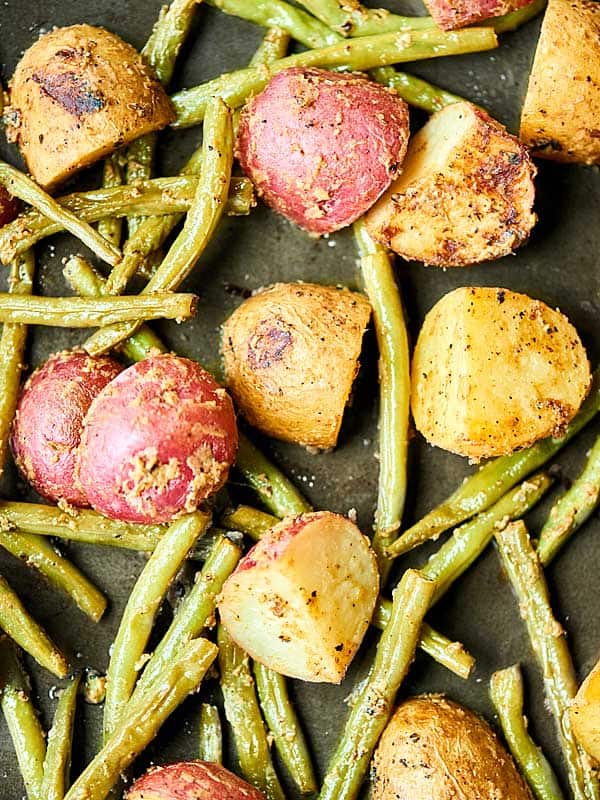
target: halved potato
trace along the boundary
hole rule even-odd
[[[532,0],[424,0],[426,7],[438,26],[444,30],[450,30],[458,28],[512,12],[528,4]]]
[[[376,559],[368,541],[349,519],[330,512],[315,512],[289,518],[272,528],[246,556],[224,585],[219,606],[221,618],[233,640],[256,660],[281,674],[308,681],[337,683],[341,681],[368,628],[379,590],[379,580]]]
[[[598,661],[580,687],[570,707],[570,719],[574,733],[579,743],[596,761],[600,762],[600,661]]]
[[[164,127],[173,119],[173,110],[165,91],[134,48],[109,31],[86,24],[57,29],[43,36],[28,49],[17,66],[11,84],[11,107],[6,111],[11,124],[7,132],[10,138],[18,143],[31,173],[38,183],[50,189],[76,171],[141,136]]]
[[[600,4],[594,0],[549,0],[542,26],[522,112],[520,132],[521,139],[534,150],[534,155],[562,162],[600,163]]]
[[[533,210],[535,169],[525,147],[499,123],[471,103],[461,102],[449,106],[434,114],[423,128],[411,139],[401,174],[366,216],[367,227],[372,236],[406,259],[442,267],[463,266],[506,256],[525,242],[536,220]]]
[[[506,289],[483,287],[463,287],[446,294],[429,312],[420,331],[413,358],[411,404],[416,427],[433,445],[475,459],[509,453],[548,435],[559,436],[579,408],[590,387],[589,362],[577,332],[564,315],[540,301]]]

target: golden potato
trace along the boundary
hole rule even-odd
[[[588,359],[577,332],[564,315],[540,301],[506,289],[482,287],[462,287],[447,294],[429,311],[419,335],[413,357],[411,403],[416,427],[433,445],[475,459],[506,454],[549,435],[559,436],[579,408],[589,389],[591,379]]]
[[[78,170],[137,138],[167,125],[175,116],[165,91],[134,48],[107,30],[86,25],[75,25],[55,30],[43,36],[28,49],[17,66],[11,85],[11,105],[7,112],[11,124],[8,131],[11,140],[17,141],[31,173],[38,183],[50,189]]]
[[[227,320],[223,329],[223,349],[226,383],[242,413],[251,424],[268,435],[287,441],[318,448],[330,448],[336,445],[344,411],[358,369],[362,338],[371,313],[369,301],[360,294],[347,290],[306,283],[302,284],[277,284],[249,298]]]
[[[414,698],[402,703],[395,712],[383,734],[374,756],[372,800],[455,800],[460,797],[481,800],[530,800],[531,794],[510,756],[504,749],[487,723],[469,710],[438,695],[428,695]]]
[[[596,761],[600,762],[600,659],[581,685],[570,707],[570,718],[573,731],[579,743]]]
[[[367,227],[372,237],[388,246],[404,258],[442,267],[459,267],[508,255],[526,241],[536,220],[533,210],[535,169],[525,147],[500,124],[474,105],[462,101],[447,107],[433,115],[425,126],[411,139],[401,173],[388,190],[366,215]]]
[[[534,151],[534,155],[562,162],[600,163],[600,4],[594,0],[549,0],[542,26],[521,117],[520,137]]]

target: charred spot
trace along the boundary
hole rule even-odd
[[[61,60],[66,61],[70,61],[82,55],[82,50],[71,47],[62,48],[55,52],[55,57]]]
[[[500,304],[504,303],[505,299],[505,291],[503,290],[498,290],[496,294],[498,304],[499,303]]]
[[[9,223],[17,217],[20,205],[19,200],[10,195],[6,189],[2,186],[0,186],[0,227]]]
[[[276,318],[264,320],[256,328],[248,343],[248,358],[253,369],[267,369],[274,363],[282,360],[286,351],[293,341],[292,333],[285,328],[282,320]]]
[[[101,92],[91,88],[83,78],[75,73],[69,72],[58,74],[50,74],[40,71],[33,74],[32,79],[41,87],[41,91],[64,108],[68,112],[78,117],[100,111],[105,106],[105,99]]]

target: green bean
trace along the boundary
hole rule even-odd
[[[591,515],[600,503],[600,435],[596,440],[590,452],[583,470],[566,493],[562,496],[552,508],[550,514],[541,531],[537,548],[538,555],[543,565],[547,565],[568,540]]]
[[[292,55],[278,61],[267,67],[249,68],[230,73],[196,87],[184,90],[172,96],[177,116],[174,127],[187,127],[200,123],[204,117],[207,105],[215,95],[220,97],[232,107],[237,107],[243,104],[249,96],[262,90],[273,75],[287,68],[301,66],[335,67],[361,71],[403,62],[491,49],[497,46],[496,33],[490,28],[471,28],[446,34],[436,29],[401,33],[382,34],[343,41],[337,44]]]
[[[241,556],[241,549],[223,535],[216,540],[210,554],[197,577],[192,588],[179,605],[171,624],[146,665],[136,687],[132,700],[156,682],[188,641],[199,636],[212,620],[216,606],[216,602],[225,581],[234,570]]]
[[[213,98],[209,104],[207,117],[204,125],[202,151],[202,175],[198,182],[196,194],[186,217],[183,228],[158,269],[144,289],[143,294],[175,290],[191,271],[211,238],[221,218],[228,192],[233,158],[232,110],[218,98]],[[135,323],[100,330],[84,343],[85,349],[92,354],[105,352],[133,334],[139,325]]]
[[[82,675],[79,673],[70,680],[67,687],[62,690],[55,713],[52,725],[48,735],[46,756],[44,762],[44,772],[41,795],[44,800],[63,800],[70,781],[71,754],[78,690]]]
[[[219,711],[216,706],[206,703],[201,704],[199,727],[199,757],[201,761],[222,764],[223,758],[223,748],[221,723]]]
[[[432,114],[449,105],[459,102],[463,102],[464,98],[434,85],[420,78],[396,70],[392,67],[380,67],[370,71],[371,78],[393,90],[404,100],[411,105]]]
[[[377,505],[372,546],[377,556],[382,587],[386,582],[392,562],[386,552],[397,536],[401,523],[405,504],[407,483],[407,457],[409,437],[410,397],[410,359],[408,337],[402,302],[388,251],[372,240],[363,221],[354,223],[354,236],[360,258],[360,269],[366,293],[371,303],[379,353],[379,472]]]
[[[46,577],[49,582],[72,599],[83,612],[96,622],[100,620],[106,608],[107,601],[103,594],[94,586],[84,574],[67,559],[61,555],[42,537],[25,533],[7,532],[0,530],[0,546]]]
[[[83,221],[96,222],[105,218],[127,216],[135,213],[163,217],[182,214],[188,210],[197,191],[198,175],[183,174],[175,177],[158,178],[133,185],[101,189],[70,194],[55,199],[62,207],[73,212]],[[60,223],[54,222],[35,209],[18,216],[14,221],[0,228],[0,260],[5,263],[22,254],[39,241],[65,229]],[[253,185],[249,179],[244,177],[232,177],[225,213],[229,215],[247,215],[255,204]]]
[[[311,507],[294,486],[274,464],[268,460],[260,450],[242,434],[239,439],[236,467],[257,494],[263,504],[278,517],[301,514],[311,511]]]
[[[282,761],[302,795],[313,795],[318,788],[307,744],[298,719],[289,697],[285,678],[256,661],[253,668],[261,708],[266,722]]]
[[[107,673],[107,688],[104,709],[104,735],[106,741],[118,727],[124,709],[132,693],[138,673],[143,665],[144,652],[150,637],[155,617],[171,582],[197,539],[206,529],[209,523],[209,516],[201,512],[195,512],[173,522],[166,531],[141,573],[128,599],[114,643]]]
[[[131,524],[109,519],[91,510],[70,508],[65,510],[49,505],[0,500],[0,530],[4,531],[17,530],[21,532],[55,537],[69,541],[112,546],[135,550],[150,552],[154,550],[165,530],[164,526]]]
[[[5,324],[0,339],[0,385],[2,389],[0,396],[0,475],[2,474],[6,460],[11,427],[17,407],[22,369],[24,365],[27,330],[26,326]],[[33,251],[29,251],[12,261],[9,282],[9,290],[13,295],[31,296],[35,266]]]
[[[206,672],[216,657],[217,649],[213,644],[202,638],[187,644],[181,654],[160,681],[155,684],[126,715],[104,746],[71,787],[63,800],[103,800],[118,781],[120,775],[134,760],[139,753],[151,742],[166,719],[201,682]]]
[[[32,702],[30,682],[19,661],[15,647],[8,637],[0,635],[0,705],[12,740],[20,770],[29,800],[47,800],[42,793],[43,767],[46,750],[46,745],[43,731]]]
[[[389,33],[432,28],[436,25],[431,17],[410,17],[402,16],[391,13],[386,9],[375,9],[367,8],[354,1],[350,3],[345,0],[301,0],[301,4],[312,14],[333,29],[344,36],[366,36],[379,33]]]
[[[553,614],[550,603],[548,589],[540,562],[530,542],[526,527],[521,521],[509,524],[503,531],[495,533],[501,559],[516,595],[521,615],[525,623],[532,648],[542,673],[547,702],[556,724],[566,765],[573,800],[597,800],[600,796],[598,785],[587,756],[577,743],[572,731],[568,708],[577,691],[575,672],[563,629]]]
[[[286,56],[290,39],[289,33],[285,30],[278,27],[268,29],[259,46],[253,55],[249,63],[249,67],[254,67],[272,63]]]
[[[58,223],[92,250],[101,259],[112,265],[116,264],[121,256],[120,250],[106,240],[88,224],[80,220],[71,212],[59,204],[30,178],[7,163],[0,161],[0,183],[13,195],[30,204],[44,215],[53,221]]]
[[[5,579],[0,574],[0,629],[6,633],[26,652],[31,656],[43,667],[59,678],[65,677],[68,671],[68,664],[64,656],[41,626],[32,618]]]
[[[106,188],[122,187],[124,176],[121,161],[123,156],[119,153],[115,153],[104,161],[103,170],[102,186]],[[121,244],[123,227],[122,220],[118,217],[105,217],[99,221],[98,227],[98,231],[103,238],[112,243],[115,247],[120,248]]]
[[[272,762],[266,731],[257,700],[254,681],[250,668],[248,655],[233,642],[223,625],[219,624],[217,628],[218,654],[225,714],[231,728],[241,774],[250,783],[265,795],[268,800],[285,800],[285,796]]]
[[[344,731],[328,767],[319,796],[320,800],[353,800],[357,795],[367,771],[373,751],[391,715],[396,694],[413,660],[424,616],[430,605],[436,584],[410,568],[404,574],[394,592],[391,617],[379,641],[372,670],[347,719]]]
[[[528,732],[526,720],[523,714],[523,682],[520,667],[514,664],[513,666],[493,673],[490,682],[490,696],[497,713],[507,744],[521,771],[526,778],[537,800],[560,800],[564,797],[552,768],[541,750],[534,742]]]
[[[503,33],[513,31],[517,29],[538,15],[547,6],[547,0],[534,0],[527,5],[521,8],[496,18],[486,20],[485,24],[493,26],[497,33]]]
[[[564,434],[559,438],[547,438],[539,441],[529,448],[490,461],[465,480],[451,496],[401,535],[394,545],[394,555],[400,555],[429,540],[438,538],[441,533],[488,508],[521,480],[548,461],[584,427],[600,411],[600,371],[595,371],[591,390],[578,413],[567,426]]]
[[[197,303],[197,295],[163,291],[145,295],[133,295],[118,297],[104,297],[92,298],[70,297],[23,296],[0,292],[0,322],[15,324],[23,324],[83,328],[117,324],[138,319],[157,319],[162,318],[182,320],[187,319],[195,314]]]
[[[235,531],[237,530],[249,536],[256,542],[269,530],[280,521],[278,518],[249,506],[242,505],[233,510],[228,512],[221,518],[220,522],[226,529]]]

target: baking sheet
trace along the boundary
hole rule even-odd
[[[415,264],[397,263],[413,341],[426,311],[445,293],[461,285],[494,285],[524,292],[561,308],[578,328],[594,365],[599,358],[600,284],[600,176],[597,169],[539,162],[537,209],[540,219],[529,244],[514,256],[476,267],[444,271]],[[218,362],[218,326],[241,301],[239,294],[276,281],[304,280],[357,286],[356,260],[351,234],[344,232],[316,241],[262,207],[247,218],[227,219],[184,288],[201,294],[197,319],[182,326],[159,324],[160,332],[174,349],[215,369]],[[486,692],[489,675],[495,669],[520,661],[525,667],[528,714],[533,734],[564,778],[552,720],[544,704],[540,681],[516,607],[492,547],[432,614],[430,620],[446,634],[461,640],[477,658],[477,670],[466,683],[419,654],[401,693],[443,692],[493,719]],[[316,507],[343,512],[355,507],[364,532],[371,524],[377,485],[376,443],[377,379],[374,336],[367,335],[362,367],[336,452],[313,456],[294,446],[264,441],[265,449],[297,483]],[[0,552],[0,568],[39,621],[70,656],[73,667],[90,666],[102,671],[126,600],[145,558],[123,551],[73,545],[61,548],[109,595],[110,611],[97,626],[24,566]],[[162,0],[29,2],[5,0],[0,5],[0,77],[8,80],[22,52],[42,33],[56,26],[82,22],[106,26],[140,48],[150,33]],[[503,37],[499,51],[414,64],[413,71],[486,107],[496,117],[515,130],[539,25],[539,20]],[[600,651],[600,524],[597,516],[586,525],[548,571],[554,606],[567,630],[580,678],[590,669]],[[174,88],[189,86],[246,64],[262,36],[259,27],[202,7],[181,58]],[[354,683],[367,669],[374,639],[371,633],[341,687],[295,683],[291,687],[308,734],[321,777],[345,719],[347,698]],[[463,459],[429,447],[417,435],[411,447],[410,492],[405,522],[411,522],[445,497],[472,468]],[[148,763],[196,757],[199,696],[193,696],[167,723],[156,741],[136,764],[137,773]],[[72,238],[59,236],[39,248],[38,292],[57,295],[68,293],[61,274],[61,258],[82,249]],[[73,770],[77,773],[98,748],[102,708],[80,704]],[[86,335],[78,331],[37,329],[31,338],[29,361],[35,367],[54,351],[78,344]],[[199,141],[199,130],[164,133],[159,168],[165,175],[176,171]],[[24,793],[5,723],[0,719],[0,800],[20,798]],[[50,724],[56,686],[61,684],[28,660],[44,725]],[[594,424],[557,458],[566,479],[574,477],[600,425]],[[33,497],[9,469],[1,487],[5,497]],[[391,10],[422,13],[419,2],[385,3]],[[529,517],[532,531],[538,530],[549,505],[545,503]],[[400,565],[421,564],[429,549],[422,548],[404,559]],[[1,139],[0,156],[19,164],[17,154]],[[99,176],[91,171],[78,182],[92,186]],[[215,684],[207,683],[203,696],[218,698]]]

